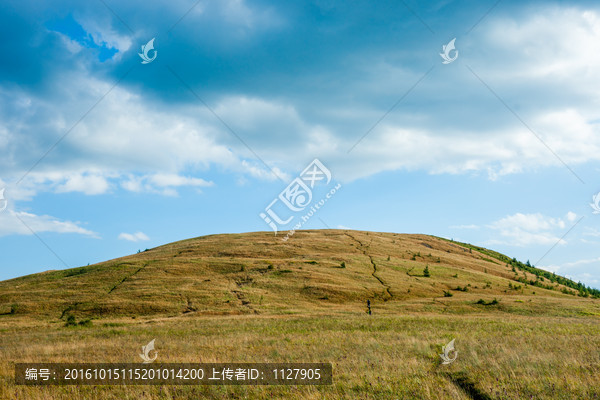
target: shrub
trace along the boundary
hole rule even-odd
[[[71,315],[70,314],[67,318],[65,325],[66,326],[75,326],[77,325],[75,316]]]
[[[454,295],[449,291],[444,291],[444,297],[451,297]]]
[[[92,322],[91,319],[84,319],[86,320],[81,320],[78,324],[79,326],[88,327],[92,326]]]
[[[495,297],[492,301],[488,302],[482,299],[479,299],[476,303],[476,304],[485,305],[483,306],[491,305],[495,305],[499,304],[499,302]]]
[[[346,268],[346,266],[345,262],[341,262],[340,267],[342,268]]]

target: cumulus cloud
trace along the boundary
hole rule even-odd
[[[419,63],[410,63],[388,47],[368,56],[368,64],[359,56],[370,49],[337,47],[348,64],[342,72],[324,63],[316,73],[303,68],[288,85],[263,87],[264,77],[257,72],[256,83],[240,85],[236,93],[212,88],[206,100],[221,120],[211,113],[171,75],[150,75],[138,70],[111,91],[122,70],[111,74],[95,74],[94,66],[88,63],[52,70],[53,90],[37,93],[11,85],[0,85],[0,146],[10,154],[0,161],[6,179],[24,172],[85,114],[84,118],[36,169],[41,172],[65,174],[55,182],[55,192],[79,191],[88,194],[104,194],[112,188],[107,176],[120,176],[117,186],[139,191],[152,184],[145,176],[162,173],[177,175],[192,168],[200,171],[215,166],[258,179],[274,179],[269,167],[285,179],[314,156],[323,159],[340,180],[352,180],[389,170],[423,170],[433,173],[483,172],[493,179],[532,168],[561,165],[561,161],[574,165],[600,159],[598,96],[592,89],[600,74],[600,13],[582,8],[546,6],[531,14],[490,15],[478,34],[463,39],[461,57],[452,71],[440,67],[432,72],[348,155],[348,150],[425,72]],[[284,11],[235,0],[200,5],[188,18],[203,18],[224,13],[235,18],[239,28],[254,30],[266,19],[284,21]],[[76,18],[97,43],[118,49],[124,64],[137,51],[129,31],[119,32],[108,19],[95,20],[83,11]],[[527,123],[562,160],[558,159],[465,68],[458,68],[464,59]],[[180,72],[185,82],[204,96],[204,87],[214,84],[198,80],[203,74]],[[248,41],[237,34],[223,49],[240,51],[234,43]],[[320,82],[312,93],[301,89],[313,80]],[[186,64],[194,64],[196,55],[185,52]],[[225,59],[231,69],[239,68],[239,60]],[[174,195],[176,184],[160,192]],[[185,20],[178,29],[194,29]],[[207,77],[219,73],[220,68],[206,71]],[[184,93],[172,104],[173,92]],[[285,24],[271,24],[272,29],[284,29]],[[140,86],[151,80],[153,88]],[[102,101],[87,113],[100,97]],[[214,82],[229,83],[222,77]],[[246,71],[238,71],[241,80]],[[269,165],[263,166],[257,155]],[[271,69],[285,66],[269,65]]]
[[[565,220],[572,222],[576,217],[575,213],[569,212],[564,219],[546,216],[539,213],[531,214],[518,213],[505,217],[490,224],[487,227],[498,234],[503,239],[493,239],[488,241],[489,244],[499,244],[515,246],[545,245],[566,244],[566,240],[561,238],[558,234],[562,235],[567,227]]]
[[[151,239],[148,236],[142,232],[137,232],[132,234],[128,233],[120,233],[118,237],[118,239],[123,240],[135,242],[143,241],[147,241]]]
[[[487,50],[496,52],[500,57],[509,55],[518,68],[507,70],[497,76],[506,80],[514,78],[548,78],[566,80],[572,83],[579,82],[591,75],[598,76],[598,70],[589,66],[600,64],[600,15],[597,10],[588,9],[578,6],[555,6],[550,5],[543,8],[541,13],[528,13],[528,17],[504,16],[490,19],[489,28],[484,32],[485,40],[490,46]]]
[[[563,162],[573,167],[587,162],[600,160],[600,114],[595,104],[598,95],[589,91],[599,76],[600,66],[600,33],[598,12],[574,7],[545,7],[533,14],[490,17],[490,24],[481,27],[483,34],[467,38],[462,42],[466,49],[462,57],[511,109],[507,109],[468,69],[454,69],[451,76],[440,69],[425,77],[403,102],[390,113],[347,155],[348,150],[423,73],[416,68],[395,66],[383,60],[389,53],[370,57],[368,66],[358,63],[356,68],[364,74],[359,82],[350,82],[346,88],[335,87],[350,98],[352,93],[361,93],[359,100],[345,102],[338,97],[332,102],[328,93],[323,93],[322,100],[307,105],[305,99],[291,98],[277,105],[258,98],[244,98],[221,103],[218,109],[229,120],[238,122],[240,132],[250,132],[251,144],[266,152],[265,159],[280,165],[293,164],[308,153],[327,160],[339,179],[351,180],[390,170],[425,170],[432,173],[462,174],[468,172],[484,172],[492,179],[541,167],[562,166]],[[254,132],[262,132],[263,141],[256,141]],[[525,124],[513,115],[514,109]]]
[[[57,193],[76,192],[81,192],[88,195],[94,195],[106,193],[110,186],[105,177],[98,175],[76,174],[66,176],[66,182],[57,186],[56,191]]]

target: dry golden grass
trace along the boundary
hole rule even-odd
[[[297,232],[286,244],[267,233],[210,236],[170,244],[135,255],[75,270],[46,272],[0,283],[0,375],[0,399],[178,399],[182,398],[389,399],[457,399],[480,398],[600,399],[600,301],[524,285],[519,290],[507,289],[515,275],[510,268],[486,255],[451,242],[428,236],[330,230]],[[14,362],[138,362],[140,347],[155,337],[160,362],[331,362],[334,367],[334,385],[319,387],[277,386],[184,386],[26,387],[14,385]],[[458,360],[450,365],[440,365],[441,346],[456,337]],[[92,327],[64,327],[66,315],[74,315],[77,319],[92,318]],[[501,302],[488,306],[476,304],[478,299],[489,301],[495,297]],[[374,315],[365,314],[365,300],[371,299]],[[422,276],[427,264],[432,276]],[[454,295],[444,298],[444,290]],[[468,287],[466,293],[455,288]]]

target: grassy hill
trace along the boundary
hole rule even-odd
[[[59,271],[50,271],[0,282],[0,398],[56,399],[81,398],[287,398],[367,398],[380,399],[415,398],[474,399],[497,398],[600,398],[600,302],[597,291],[487,249],[430,236],[343,230],[298,231],[287,243],[267,232],[207,236],[173,243],[95,265]],[[161,362],[331,362],[334,366],[334,386],[319,387],[56,387],[46,388],[14,386],[14,362],[139,362],[139,348],[155,337]],[[455,338],[460,358],[451,365],[440,365],[440,347]],[[371,300],[373,315],[366,314],[366,301]],[[77,326],[64,324],[69,317]]]
[[[270,233],[256,233],[206,236],[165,245],[133,255],[85,267],[41,273],[0,282],[0,314],[33,315],[49,318],[64,318],[70,314],[82,317],[99,318],[110,316],[172,316],[188,313],[213,314],[229,314],[300,313],[318,310],[362,310],[368,298],[376,308],[387,302],[399,303],[406,307],[441,301],[455,311],[476,312],[481,309],[478,300],[491,301],[504,298],[533,300],[532,296],[561,300],[566,295],[589,295],[587,287],[578,292],[574,283],[559,277],[563,284],[548,279],[518,263],[516,269],[510,258],[488,250],[429,236],[333,230],[297,232],[289,242],[284,242]],[[501,307],[520,308],[517,304],[508,305],[504,301]],[[430,276],[423,276],[426,267]]]

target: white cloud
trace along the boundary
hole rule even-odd
[[[128,36],[119,35],[111,26],[111,22],[109,18],[105,18],[99,19],[97,14],[93,18],[83,17],[78,20],[84,30],[89,33],[96,45],[116,49],[121,53],[126,51],[132,46],[132,39]]]
[[[353,229],[346,226],[342,225],[337,225],[336,229],[348,230],[352,230]]]
[[[148,178],[150,182],[156,186],[161,187],[171,187],[192,186],[197,187],[201,186],[205,187],[214,185],[212,183],[199,178],[187,177],[182,176],[175,174],[166,174],[157,174],[153,175]]]
[[[514,17],[490,18],[485,33],[490,50],[495,52],[499,58],[509,55],[519,68],[504,69],[504,79],[516,77],[564,79],[570,81],[576,81],[582,78],[599,75],[599,71],[591,66],[600,66],[600,18],[597,12],[576,7],[563,7],[552,6],[542,8],[520,20]]]
[[[142,241],[147,241],[151,239],[147,236],[147,235],[142,232],[137,232],[133,234],[127,233],[120,233],[117,239],[124,240],[135,242]]]
[[[584,259],[573,262],[565,263],[561,265],[561,267],[566,268],[574,267],[584,265],[592,264],[596,264],[600,265],[600,257],[596,257],[598,258],[590,259]]]
[[[516,214],[503,218],[493,223],[491,227],[495,229],[505,229],[515,227],[525,230],[535,232],[546,231],[555,228],[565,228],[565,223],[561,219],[549,217],[543,215],[539,213],[533,214],[528,214],[516,213]]]
[[[181,176],[176,174],[166,174],[158,174],[139,176],[130,175],[121,182],[121,186],[128,191],[141,192],[160,193],[164,195],[173,196],[177,195],[177,191],[173,188],[189,186],[190,187],[209,187],[214,185],[215,183],[198,178]]]
[[[221,0],[217,2],[222,9],[222,17],[230,24],[234,26],[243,26],[249,29],[265,29],[280,26],[283,22],[280,16],[275,13],[271,8],[264,8],[260,9],[257,7],[250,8],[246,1],[242,0]]]
[[[339,180],[352,180],[390,170],[423,170],[434,173],[484,172],[492,179],[531,168],[562,165],[555,156],[466,70],[441,83],[435,75],[428,76],[410,95],[418,111],[412,111],[404,104],[393,111],[348,155],[347,150],[390,107],[378,98],[389,95],[395,99],[422,75],[408,65],[392,66],[381,57],[358,67],[365,79],[342,88],[336,99],[352,99],[327,103],[331,98],[311,101],[287,93],[283,96],[243,94],[216,96],[210,106],[241,138],[285,180],[309,160],[319,156]],[[33,196],[37,190],[78,191],[91,195],[109,192],[112,180],[126,190],[158,192],[173,196],[180,184],[160,185],[160,173],[181,178],[183,171],[203,171],[212,166],[259,179],[274,179],[274,175],[202,105],[196,102],[172,104],[145,97],[143,93],[119,84],[78,125],[38,168],[39,174],[60,174],[44,180],[49,187],[22,182],[21,197]],[[511,104],[521,100],[520,115],[569,166],[600,159],[600,133],[598,104],[600,97],[593,89],[600,78],[600,18],[596,12],[569,7],[543,7],[535,15],[500,17],[489,16],[479,35],[464,41],[474,68]],[[5,176],[18,176],[32,165],[90,106],[110,90],[114,82],[98,79],[87,71],[76,70],[55,77],[61,84],[51,98],[37,98],[18,89],[0,87],[0,110],[11,110],[20,103],[18,112],[4,111],[0,117],[0,147],[10,153],[0,161]],[[230,11],[242,26],[252,26],[271,10],[252,9],[242,0],[230,0],[220,5],[206,3],[194,11],[202,14],[207,6]],[[109,24],[80,17],[86,30],[93,32],[94,39],[124,51],[132,44],[129,38],[112,32]],[[466,89],[460,116],[452,105],[461,102],[453,97],[459,87]],[[477,104],[491,99],[493,106],[479,114]],[[198,178],[186,178],[186,186],[203,187]],[[549,96],[534,89],[560,92],[563,96]],[[361,93],[360,101],[347,93]],[[430,102],[432,95],[440,99],[439,104]]]
[[[584,230],[583,235],[585,236],[600,237],[600,230],[594,228],[586,227]]]
[[[312,121],[289,101],[276,101],[244,96],[228,96],[220,99],[214,107],[218,115],[285,181],[291,176],[283,170],[296,171],[309,159],[320,157],[339,180],[349,181],[384,171],[402,169],[454,174],[483,171],[492,179],[533,167],[562,165],[531,132],[507,114],[515,124],[507,126],[490,124],[483,131],[478,127],[440,126],[433,114],[416,116],[398,111],[389,116],[348,155],[347,151],[361,135],[349,136],[340,120]],[[180,105],[176,108],[149,102],[142,96],[117,86],[77,127],[40,167],[46,175],[59,171],[55,191],[80,191],[87,194],[102,194],[111,189],[107,177],[121,176],[120,186],[133,191],[151,190],[174,196],[179,185],[167,185],[158,190],[148,176],[163,174],[179,176],[181,171],[190,169],[203,170],[214,165],[259,179],[273,180],[275,176],[205,108],[196,104]],[[573,107],[548,110],[539,110],[528,116],[528,122],[542,133],[543,141],[557,151],[565,163],[574,164],[600,159],[600,128],[588,121],[594,116],[591,112]],[[35,114],[48,114],[45,124],[55,135],[39,143],[52,143],[69,128],[70,120],[62,110],[71,110],[70,115],[83,115],[89,105],[79,99],[99,98],[109,90],[111,83],[75,75],[69,77],[65,95],[72,100],[63,106],[55,108],[52,102],[34,101]],[[30,144],[21,140],[37,128],[23,119],[15,133],[2,138],[7,141],[19,168],[14,175],[27,169],[31,162],[25,154],[43,154],[46,146],[24,150]],[[364,112],[349,106],[349,114],[364,115],[362,126],[372,121]],[[65,143],[72,150],[65,157],[61,156]],[[188,181],[188,186],[203,186],[198,182]],[[372,113],[374,120],[378,114],[375,109]]]
[[[487,227],[498,233],[503,239],[493,239],[487,242],[490,244],[501,244],[515,246],[543,245],[566,244],[565,240],[560,238],[555,232],[566,228],[566,224],[562,219],[545,216],[539,213],[533,214],[526,214],[519,213],[505,217],[487,226]]]
[[[471,225],[458,225],[450,226],[451,229],[479,229],[479,226],[478,226],[474,224],[469,224]]]
[[[45,232],[66,233],[74,233],[88,236],[98,238],[98,236],[95,232],[82,228],[79,222],[63,221],[51,216],[45,215],[38,215],[26,212],[17,212],[10,208],[0,213],[0,236],[15,235],[33,235],[33,231],[37,234]]]
[[[81,192],[87,195],[96,195],[105,193],[109,190],[110,186],[105,177],[99,175],[77,174],[71,174],[66,178],[66,182],[57,186],[56,191],[57,193],[76,192]]]
[[[286,181],[291,180],[290,175],[284,172],[277,167],[273,167],[272,170],[267,170],[264,166],[262,167],[254,165],[244,160],[243,159],[242,165],[247,173],[252,176],[264,180],[273,180],[280,179]]]
[[[542,139],[543,143],[467,70],[453,72],[450,80],[441,82],[430,75],[409,95],[412,102],[428,104],[412,113],[399,107],[389,114],[375,130],[368,135],[352,154],[352,160],[333,167],[343,170],[344,176],[354,178],[395,169],[424,170],[434,173],[459,173],[485,171],[491,179],[540,167],[561,166],[563,161],[572,167],[585,162],[600,160],[600,130],[598,125],[600,96],[594,88],[600,77],[600,17],[597,12],[570,7],[541,7],[533,14],[512,15],[507,17],[491,17],[480,29],[482,34],[464,40],[462,44],[469,63],[476,72],[525,122]],[[415,82],[421,76],[408,74],[397,67],[396,72],[382,71],[390,85],[382,89],[381,74],[368,75],[365,85],[385,91],[395,89],[394,81]],[[470,105],[457,110],[448,99]],[[359,110],[350,110],[347,118],[360,114]],[[437,102],[432,105],[427,103],[428,97],[434,97]],[[381,70],[381,65],[374,63],[370,70]],[[561,158],[555,157],[546,145]]]

